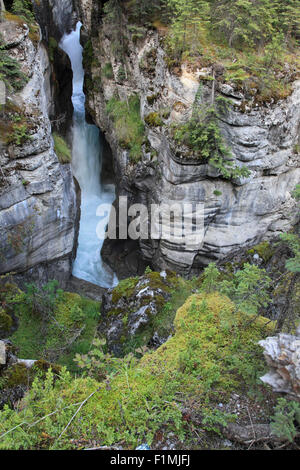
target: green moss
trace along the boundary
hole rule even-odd
[[[122,297],[126,299],[130,298],[133,295],[135,288],[139,281],[139,280],[138,276],[134,278],[129,278],[121,281],[118,285],[118,286],[113,289],[112,296],[112,302],[113,304],[117,304],[118,302]]]
[[[85,70],[90,70],[92,66],[95,59],[94,58],[94,54],[92,42],[91,40],[90,40],[86,42],[83,49],[83,66]]]
[[[102,76],[106,78],[107,79],[113,79],[114,77],[112,64],[110,63],[106,63],[102,68],[101,73],[102,71]]]
[[[247,251],[247,254],[250,255],[259,254],[260,258],[264,260],[264,262],[268,262],[271,259],[274,254],[275,250],[273,246],[267,241],[265,241],[255,246]]]
[[[10,315],[7,314],[4,309],[0,307],[0,331],[2,334],[7,335],[10,331],[12,327],[13,323],[13,321]]]
[[[226,298],[214,293],[213,295],[194,295],[177,311],[174,336],[156,351],[145,355],[139,362],[129,358],[121,360],[120,365],[107,382],[98,382],[90,377],[74,378],[63,371],[61,378],[54,381],[49,371],[45,381],[37,381],[33,390],[26,396],[22,411],[6,410],[0,413],[0,433],[16,428],[0,441],[0,448],[26,449],[35,448],[69,449],[78,447],[78,439],[88,443],[96,437],[101,444],[109,446],[120,441],[125,448],[131,449],[141,442],[152,443],[157,431],[163,429],[165,433],[173,432],[178,439],[188,438],[191,431],[182,414],[182,409],[187,403],[194,414],[211,417],[212,407],[233,393],[247,393],[262,372],[263,358],[261,348],[256,344],[260,338],[273,333],[273,327],[266,318],[258,317],[249,322],[249,315],[234,314],[234,305]],[[89,397],[81,409],[77,419],[71,420],[75,410],[69,405],[82,402]],[[38,418],[57,411],[45,421]],[[36,424],[31,427],[26,424],[16,427],[23,422]],[[44,435],[52,437],[44,441]],[[64,434],[58,439],[64,428]]]
[[[54,144],[54,149],[56,154],[57,154],[59,161],[63,164],[70,163],[72,158],[71,151],[68,145],[63,137],[58,135],[59,134],[55,133],[53,134]]]
[[[54,364],[49,363],[49,362],[42,359],[41,359],[34,363],[33,370],[34,370],[38,372],[41,372],[45,374],[49,369],[52,369],[53,373],[57,375],[59,375],[61,372],[62,368],[60,365]]]

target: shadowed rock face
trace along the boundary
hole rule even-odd
[[[76,194],[70,165],[61,165],[54,151],[48,111],[51,102],[49,58],[43,44],[34,45],[24,30],[21,36],[22,25],[10,22],[9,38],[4,35],[4,39],[12,44],[14,35],[18,39],[8,51],[20,64],[29,81],[21,92],[8,98],[26,117],[26,138],[19,144],[15,142],[8,145],[2,143],[0,151],[1,178],[0,189],[0,274],[13,271],[18,273],[32,270],[32,274],[39,272],[40,281],[45,277],[56,278],[63,284],[70,274],[74,241],[76,213]],[[49,263],[52,267],[50,274]]]
[[[235,250],[274,237],[290,228],[296,221],[297,213],[291,193],[300,179],[300,156],[296,152],[299,136],[300,100],[300,82],[294,82],[294,90],[290,97],[283,101],[259,107],[254,104],[245,108],[245,102],[249,99],[228,84],[224,84],[218,79],[216,86],[216,96],[220,95],[232,99],[234,106],[222,119],[221,130],[233,153],[236,165],[245,165],[251,172],[249,178],[232,181],[224,180],[216,170],[201,160],[186,158],[188,148],[180,147],[174,141],[169,130],[171,122],[184,122],[190,117],[201,78],[212,74],[212,70],[204,69],[193,72],[184,68],[176,75],[169,72],[164,59],[166,55],[156,32],[148,32],[144,40],[134,44],[130,39],[126,58],[127,79],[120,81],[118,75],[121,64],[115,56],[109,38],[110,33],[101,22],[95,27],[90,19],[91,9],[95,7],[95,2],[86,0],[80,2],[86,32],[92,39],[95,61],[99,64],[112,64],[114,79],[101,77],[101,85],[92,87],[88,91],[88,108],[98,126],[103,129],[112,148],[119,195],[128,195],[131,201],[137,203],[167,203],[171,201],[204,203],[205,235],[203,244],[196,247],[186,247],[160,240],[140,241],[140,251],[144,258],[157,269],[169,268],[185,274],[196,272],[211,261],[218,260]],[[165,109],[171,111],[161,127],[146,127],[145,135],[156,153],[155,157],[145,146],[139,163],[131,164],[128,152],[119,145],[113,122],[105,112],[106,102],[117,92],[121,100],[125,100],[134,93],[138,93],[141,100],[141,114],[144,119],[149,113]],[[209,102],[212,93],[210,81],[202,82],[202,97]],[[99,65],[91,66],[90,77],[99,77]],[[155,50],[152,63],[147,67],[140,65]]]

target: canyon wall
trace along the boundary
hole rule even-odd
[[[171,268],[185,274],[196,272],[207,263],[221,259],[230,252],[266,239],[271,239],[290,229],[297,220],[297,213],[291,193],[300,179],[299,130],[300,106],[300,81],[294,81],[292,94],[286,100],[260,105],[242,94],[236,87],[216,76],[214,83],[209,79],[215,72],[212,68],[190,69],[183,64],[179,70],[169,71],[162,38],[158,31],[150,30],[141,38],[136,39],[126,26],[127,18],[123,18],[126,38],[126,54],[118,58],[114,48],[112,28],[101,21],[101,3],[90,0],[77,1],[77,8],[84,24],[83,38],[90,38],[89,50],[90,60],[88,65],[86,85],[88,109],[97,124],[103,131],[112,148],[119,196],[127,195],[131,203],[142,203],[147,205],[173,202],[204,203],[205,231],[204,242],[196,246],[172,243],[165,240],[140,240],[139,247],[145,262],[157,268]],[[248,167],[249,177],[232,180],[224,179],[216,169],[200,159],[189,158],[188,150],[174,141],[171,130],[174,124],[185,122],[190,118],[195,101],[200,88],[204,102],[209,102],[213,94],[231,99],[232,105],[220,122],[221,131],[227,143],[231,147],[235,165]],[[122,146],[113,120],[106,109],[108,101],[114,96],[125,103],[134,93],[140,97],[140,112],[143,120],[153,113],[163,116],[159,125],[145,125],[145,144],[138,161],[132,162],[129,150]],[[104,68],[111,63],[111,73],[106,74]],[[118,260],[113,268],[118,269]]]
[[[44,282],[50,279],[58,279],[63,286],[70,275],[73,255],[77,212],[76,205],[76,193],[70,164],[61,165],[55,153],[50,121],[48,116],[53,98],[51,94],[52,87],[50,82],[51,70],[48,54],[46,48],[38,37],[32,37],[26,24],[13,18],[1,23],[2,38],[9,55],[19,63],[22,71],[28,79],[27,83],[21,91],[17,93],[10,90],[6,98],[4,113],[1,117],[4,131],[1,135],[0,154],[0,274],[14,272],[22,278]],[[11,121],[11,127],[5,120]]]

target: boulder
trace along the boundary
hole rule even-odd
[[[285,393],[300,400],[300,328],[298,328],[296,335],[293,335],[281,333],[275,337],[269,337],[265,340],[258,342],[264,349],[264,353],[268,366],[270,366],[270,371],[260,379],[265,383],[271,386],[275,392]]]

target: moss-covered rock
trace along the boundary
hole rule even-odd
[[[160,315],[170,298],[172,293],[179,281],[176,275],[170,271],[161,273],[155,272],[150,272],[139,278],[129,278],[121,281],[119,285],[104,295],[102,306],[102,316],[99,331],[106,337],[109,349],[119,356],[128,351],[146,344],[153,342],[158,345],[165,341],[169,335],[160,338],[157,329],[157,322],[153,321]]]
[[[27,386],[29,382],[29,372],[25,365],[23,364],[14,364],[14,365],[10,367],[6,370],[1,378],[0,386],[1,390],[5,389],[6,388],[13,388],[19,386]]]

